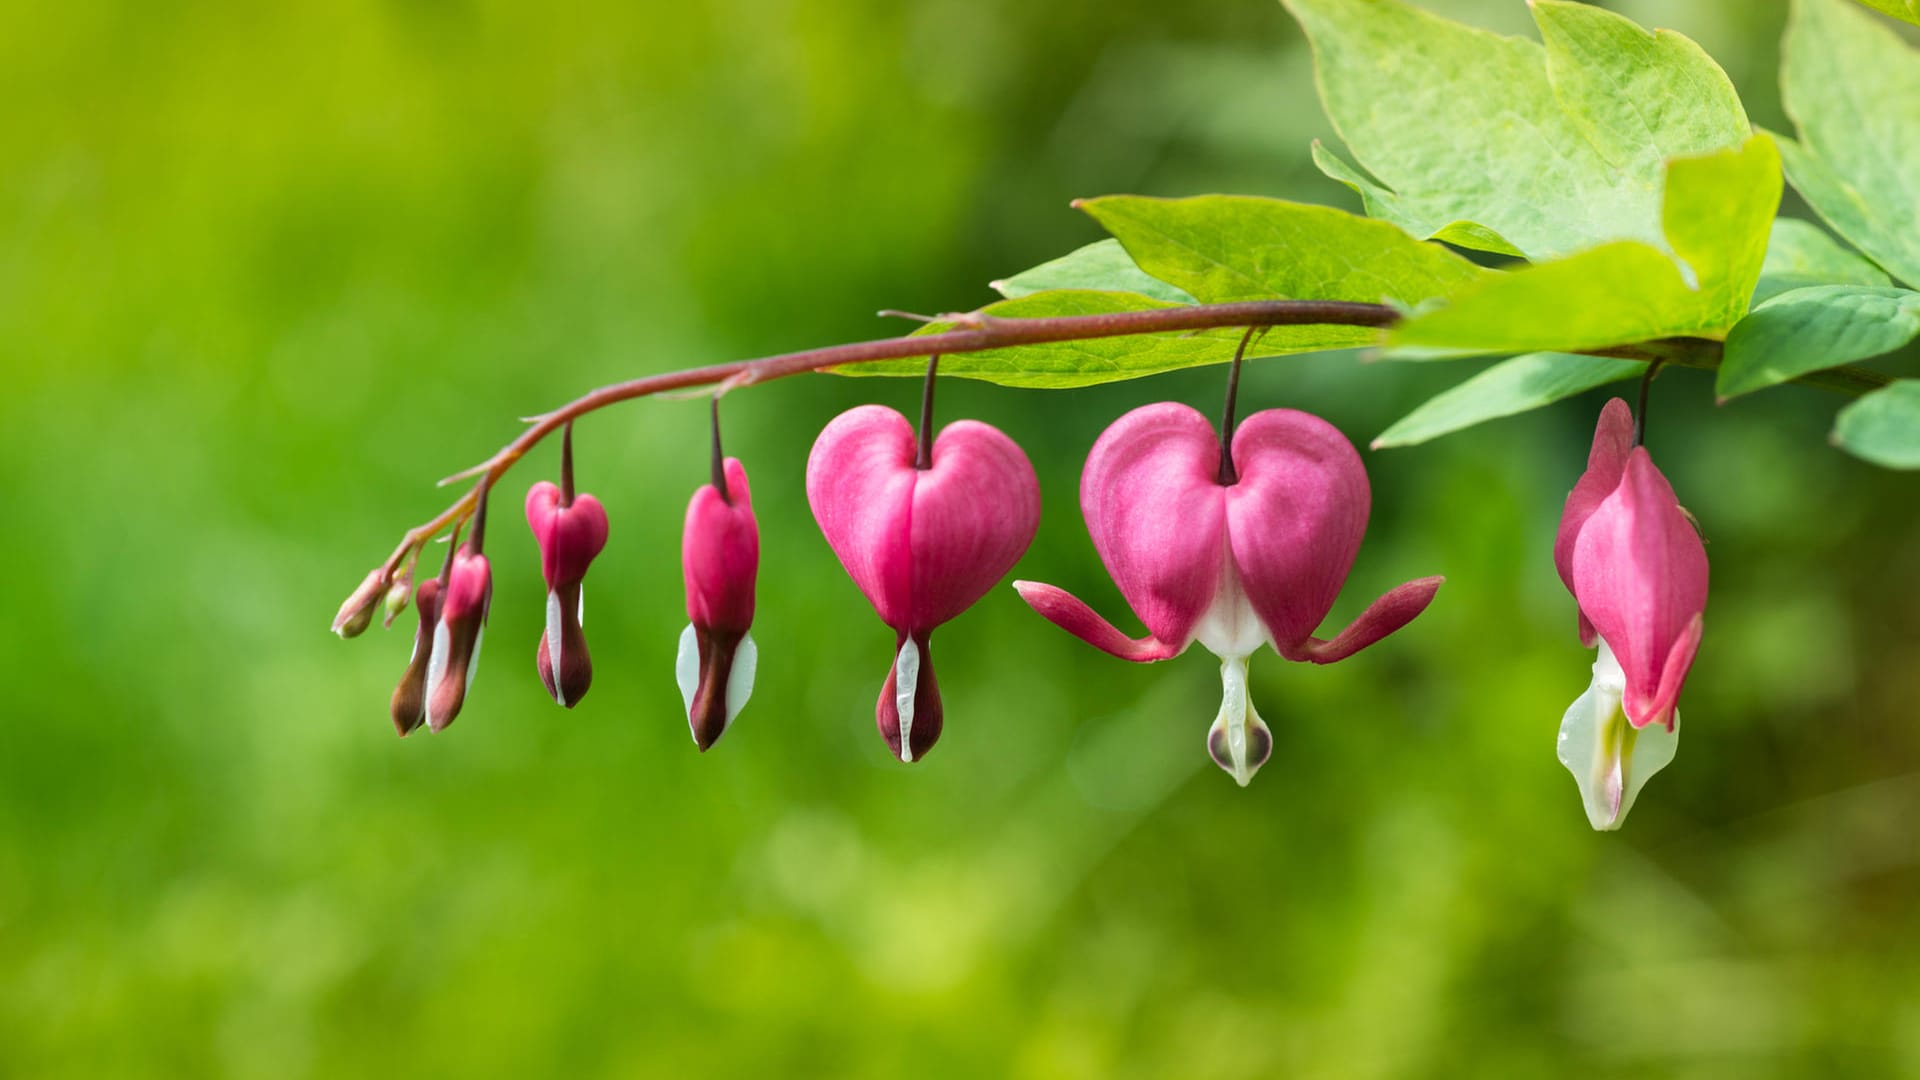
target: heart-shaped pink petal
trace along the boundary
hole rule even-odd
[[[1094,547],[1128,604],[1157,641],[1176,652],[1185,647],[1218,591],[1225,553],[1226,491],[1218,482],[1219,442],[1211,423],[1193,408],[1173,401],[1137,407],[1109,426],[1092,447],[1082,476],[1081,507]]]
[[[759,547],[759,539],[746,472],[741,462],[729,457],[724,463],[727,499],[710,483],[701,486],[689,502],[683,529],[683,574],[689,619],[696,627],[744,633],[750,628],[754,613]]]
[[[833,420],[816,440],[807,468],[807,498],[830,546],[883,621],[898,631],[924,633],[953,618],[995,585],[1024,553],[1037,529],[1040,505],[1037,478],[1023,451],[1006,436],[987,424],[964,420],[947,426],[934,441],[929,469],[915,469],[916,446],[912,426],[896,410],[869,404],[852,409]]]
[[[1281,652],[1309,638],[1333,606],[1357,555],[1370,512],[1370,485],[1358,453],[1340,431],[1315,415],[1289,409],[1274,409],[1247,416],[1236,431],[1232,446],[1239,482],[1226,489],[1227,534],[1245,594]]]
[[[569,506],[561,506],[561,489],[551,482],[540,481],[529,490],[525,505],[527,519],[541,553],[543,576],[550,589],[578,583],[583,579],[590,563],[605,547],[609,534],[609,523],[605,509],[597,498],[589,494],[578,495]]]

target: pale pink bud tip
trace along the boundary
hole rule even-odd
[[[364,580],[341,605],[331,626],[332,631],[344,639],[356,637],[367,629],[386,595],[389,583],[383,566],[370,571]]]

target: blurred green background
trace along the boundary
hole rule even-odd
[[[1303,43],[1277,3],[693,0],[677,5],[331,1],[281,4],[6,5],[0,12],[0,515],[0,1074],[16,1076],[846,1076],[1185,1077],[1595,1074],[1739,1076],[1920,1073],[1920,540],[1915,480],[1842,457],[1823,441],[1838,399],[1792,388],[1713,409],[1708,375],[1676,370],[1656,384],[1649,443],[1709,535],[1715,585],[1677,762],[1649,785],[1622,834],[1594,835],[1553,749],[1558,718],[1589,676],[1549,551],[1562,499],[1582,465],[1599,395],[1412,449],[1371,454],[1374,522],[1335,622],[1410,576],[1449,575],[1431,612],[1385,644],[1327,669],[1258,658],[1253,691],[1278,745],[1253,787],[1239,791],[1203,754],[1219,683],[1204,654],[1136,668],[1081,646],[999,589],[936,637],[948,732],[925,764],[899,766],[871,728],[892,641],[835,563],[804,506],[804,456],[824,420],[863,399],[908,406],[916,385],[807,376],[728,398],[729,449],[749,464],[763,536],[755,699],[714,753],[693,751],[673,681],[682,507],[705,475],[704,408],[683,400],[628,403],[579,429],[581,479],[609,505],[614,541],[591,576],[595,690],[572,714],[547,701],[532,670],[544,595],[517,496],[555,465],[546,447],[514,474],[493,541],[496,601],[473,699],[449,734],[396,741],[385,711],[414,620],[348,644],[325,633],[337,603],[406,528],[445,505],[432,480],[489,454],[525,415],[629,375],[901,331],[874,310],[952,311],[988,301],[986,283],[1098,236],[1067,200],[1100,193],[1252,192],[1352,205],[1305,157],[1324,127]],[[1042,533],[1017,573],[1069,587],[1131,628],[1087,541],[1073,498],[1085,449],[1120,411],[1162,397],[1217,407],[1218,369],[1062,395],[950,384],[940,411],[996,422],[1030,450],[1047,500]],[[1373,366],[1339,355],[1267,362],[1249,371],[1242,407],[1302,406],[1364,441],[1471,365]],[[1774,80],[1783,3],[1627,4],[1628,12],[1693,35],[1730,70],[1757,123],[1783,127]],[[1529,33],[1520,2],[1434,2],[1478,24]]]

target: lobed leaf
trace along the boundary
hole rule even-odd
[[[1845,0],[1795,0],[1783,46],[1782,90],[1785,109],[1795,123],[1800,141],[1781,140],[1781,152],[1788,177],[1812,207],[1834,230],[1899,280],[1920,288],[1920,52],[1904,43],[1889,27]]]
[[[1869,462],[1896,469],[1920,469],[1920,379],[1903,379],[1864,396],[1839,412],[1831,439],[1834,444]]]
[[[1817,225],[1794,218],[1777,218],[1774,223],[1761,269],[1761,276],[1752,301],[1755,306],[1784,292],[1817,285],[1839,284],[1883,287],[1891,285],[1891,279],[1869,261],[1841,245]]]
[[[1134,262],[1118,240],[1109,238],[1086,245],[1068,254],[1009,277],[990,283],[990,287],[1010,300],[1045,291],[1060,289],[1083,289],[1128,292],[1171,303],[1192,303],[1195,299],[1183,291],[1142,271]]]
[[[1638,241],[1618,241],[1493,277],[1441,307],[1403,321],[1389,336],[1389,356],[1411,360],[1507,352],[1582,351],[1670,336],[1721,337],[1742,317],[1757,282],[1781,189],[1779,160],[1771,138],[1759,133],[1738,149],[1669,162],[1662,217],[1674,258]]]
[[[1883,355],[1898,349],[1920,335],[1920,293],[1889,287],[1830,285],[1792,290],[1760,304],[1729,333],[1715,391],[1722,400],[1778,384],[1811,372]]]
[[[1015,387],[1046,389],[1073,388],[1135,378],[1230,360],[1244,331],[1238,328],[1148,334],[1018,346],[941,357],[939,373]],[[979,312],[1003,318],[1044,318],[1146,310],[1181,306],[1138,294],[1088,290],[1053,290],[988,304]],[[1279,326],[1262,336],[1248,358],[1356,347],[1377,342],[1378,330],[1349,326]],[[904,359],[830,368],[837,374],[860,376],[920,376],[926,368],[923,359]],[[951,322],[932,323],[915,333],[935,333],[954,328]]]
[[[1453,295],[1493,274],[1441,245],[1416,240],[1396,226],[1327,207],[1262,197],[1212,195],[1179,199],[1115,196],[1080,200],[1075,204],[1113,234],[1142,271],[1181,289],[1203,303],[1277,299],[1348,300],[1411,307],[1425,301]]]
[[[1324,108],[1359,167],[1317,144],[1313,156],[1322,171],[1359,191],[1370,215],[1397,224],[1415,236],[1537,259],[1564,256],[1609,240],[1634,239],[1664,250],[1667,240],[1661,221],[1663,162],[1738,145],[1751,133],[1744,111],[1725,73],[1694,43],[1670,30],[1649,33],[1623,17],[1586,4],[1536,0],[1530,5],[1545,44],[1466,27],[1393,0],[1284,0],[1310,39]]]
[[[1644,362],[1559,353],[1531,353],[1502,361],[1432,398],[1382,432],[1370,445],[1375,449],[1415,445],[1490,420],[1523,413],[1608,383],[1636,377],[1646,369]]]

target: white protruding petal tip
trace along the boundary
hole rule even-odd
[[[683,698],[684,709],[690,715],[693,701],[698,689],[700,661],[696,630],[690,622],[680,635],[676,663],[676,681]]]
[[[910,744],[919,671],[920,654],[916,643],[909,635],[900,649],[896,659],[895,672],[895,700],[899,721],[899,758],[904,764],[914,761]]]
[[[1566,710],[1558,737],[1557,757],[1576,779],[1591,827],[1601,832],[1620,828],[1646,780],[1670,763],[1677,750],[1679,715],[1675,711],[1673,731],[1659,724],[1633,729],[1620,706],[1625,676],[1607,643],[1600,639],[1590,687]]]

